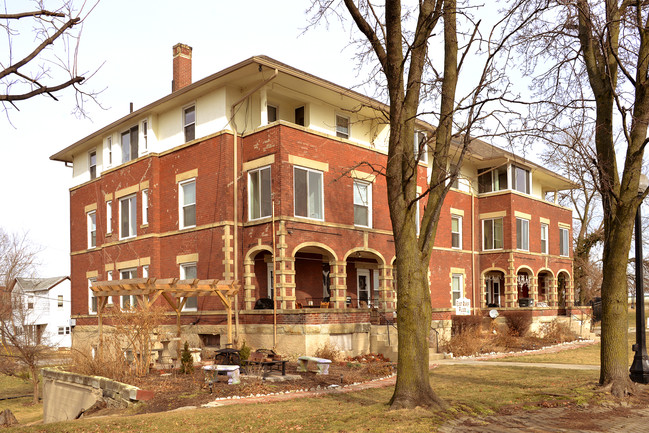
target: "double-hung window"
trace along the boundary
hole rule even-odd
[[[180,280],[189,280],[197,278],[197,263],[184,263],[180,265]],[[197,297],[187,297],[185,304],[182,311],[197,311]]]
[[[520,192],[528,194],[530,193],[529,170],[512,164],[512,171],[513,189]]]
[[[120,225],[120,239],[135,237],[137,233],[136,225],[137,213],[137,199],[135,194],[119,199]]]
[[[112,166],[113,162],[113,157],[112,140],[112,136],[110,136],[106,138],[106,145],[108,157],[108,166]]]
[[[108,200],[106,203],[106,233],[111,235],[112,231],[112,200]]]
[[[57,295],[57,307],[59,308],[63,308],[63,295]]]
[[[561,228],[559,229],[560,235],[559,243],[560,255],[563,256],[569,256],[569,230],[566,228]]]
[[[322,172],[298,167],[294,167],[294,202],[295,216],[321,220],[324,220],[323,183],[323,176]]]
[[[146,225],[148,224],[148,220],[149,198],[149,190],[147,189],[143,189],[142,192],[142,225]]]
[[[516,218],[517,247],[517,249],[522,250],[529,251],[529,220],[521,218]]]
[[[89,152],[89,167],[90,179],[92,180],[96,178],[97,176],[97,155],[96,150],[93,150]]]
[[[451,215],[451,232],[452,248],[461,249],[462,247],[462,217],[457,215]]]
[[[507,174],[507,165],[494,168],[490,168],[478,169],[478,193],[484,193],[508,189]]]
[[[548,235],[549,231],[548,228],[548,224],[542,223],[541,226],[541,253],[544,254],[548,254]]]
[[[269,124],[278,120],[278,108],[275,106],[271,105],[267,105],[267,120]]]
[[[428,163],[428,146],[426,136],[423,132],[419,131],[415,131],[414,136],[414,156],[416,161],[421,162]]]
[[[142,121],[142,128],[143,148],[143,152],[147,152],[148,150],[148,122],[149,121],[146,120]]]
[[[98,308],[97,299],[94,295],[94,293],[91,288],[92,284],[92,283],[96,281],[96,278],[89,278],[88,281],[88,287],[89,301],[88,310],[89,314],[97,314]]]
[[[125,310],[137,307],[138,304],[136,295],[122,295],[121,298],[121,308]],[[137,278],[137,268],[130,268],[128,269],[124,269],[120,270],[120,277],[122,280],[129,279],[133,279]]]
[[[139,136],[138,127],[137,125],[126,131],[122,132],[121,137],[122,159],[122,163],[125,163],[131,160],[138,158],[139,154],[139,149],[138,144]]]
[[[463,297],[463,283],[462,285],[463,275],[461,274],[452,274],[451,282],[452,296],[452,306],[456,306],[456,302],[458,299]]]
[[[348,139],[350,135],[349,130],[349,125],[350,121],[348,117],[342,116],[340,115],[336,115],[336,136],[342,138]]]
[[[179,215],[180,229],[196,226],[196,182],[195,178],[179,183]]]
[[[354,224],[360,226],[371,227],[372,217],[372,194],[371,183],[355,180],[354,179],[353,186],[354,212]]]
[[[88,242],[88,248],[96,248],[96,211],[92,211],[87,213],[87,220]]]
[[[272,211],[271,188],[271,166],[264,167],[249,171],[248,175],[249,205],[249,219],[252,220],[271,216]]]
[[[503,249],[503,218],[496,218],[494,219],[487,219],[483,220],[483,250]]]
[[[195,125],[196,115],[195,106],[191,106],[183,109],[183,126],[184,130],[185,142],[191,141],[195,139]]]

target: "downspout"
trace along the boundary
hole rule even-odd
[[[233,208],[233,248],[234,252],[233,257],[234,268],[233,275],[233,281],[238,281],[238,162],[238,157],[237,153],[238,147],[238,134],[235,121],[234,123],[235,108],[254,93],[276,78],[278,74],[278,70],[274,68],[274,74],[253,88],[231,106],[231,114],[229,123],[233,131]],[[238,292],[235,296],[235,340],[238,341],[239,331],[239,313]]]
[[[476,278],[475,255],[475,197],[473,185],[469,181],[469,185],[471,197],[471,247],[472,269],[472,292],[474,307],[474,311],[477,311],[478,305],[476,301],[476,284],[475,286]],[[480,301],[480,306],[481,304],[481,298]]]

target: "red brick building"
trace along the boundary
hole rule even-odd
[[[239,281],[237,336],[259,346],[270,346],[273,316],[260,299],[277,300],[279,332],[278,347],[306,353],[327,340],[354,354],[373,349],[371,312],[391,315],[396,306],[393,264],[395,260],[385,179],[367,168],[386,164],[388,127],[381,117],[382,103],[262,56],[253,57],[192,84],[191,79],[191,48],[180,44],[174,47],[173,93],[114,122],[53,155],[51,159],[74,164],[74,185],[70,190],[72,310],[77,332],[96,326],[96,302],[88,288],[91,281],[139,278],[222,279]],[[468,298],[473,315],[489,308],[531,308],[537,315],[556,316],[572,306],[571,211],[545,199],[557,191],[574,187],[567,179],[499,148],[476,141],[460,170],[460,177],[449,193],[442,210],[429,275],[434,319],[443,325],[453,315],[456,298]],[[204,344],[216,344],[226,322],[219,299],[209,297],[187,299],[182,315],[183,333],[201,336]],[[424,153],[419,160],[419,184],[426,187],[428,157]],[[111,298],[109,302],[125,307],[138,301],[136,296]],[[422,135],[428,126],[421,122]]]

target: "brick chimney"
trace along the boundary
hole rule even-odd
[[[172,93],[191,84],[192,82],[192,47],[178,42],[173,48],[173,66],[172,89]]]

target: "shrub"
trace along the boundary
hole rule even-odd
[[[241,347],[239,351],[241,361],[242,360],[248,360],[251,352],[251,347],[246,345],[246,344],[245,340],[244,340]]]
[[[188,374],[193,373],[194,368],[193,367],[193,359],[191,353],[189,349],[189,345],[187,341],[185,341],[183,349],[181,353],[181,365],[180,372],[184,374]]]
[[[452,315],[452,326],[451,330],[453,335],[458,335],[467,332],[479,332],[481,329],[482,317],[474,315]]]
[[[532,322],[532,315],[531,311],[509,311],[503,314],[504,316],[510,333],[515,336],[523,337],[528,331]]]
[[[329,343],[325,343],[324,345],[319,347],[315,352],[315,357],[327,359],[331,360],[333,362],[340,360],[342,357],[340,351],[338,347]]]
[[[469,356],[476,355],[482,352],[483,341],[481,333],[478,328],[474,328],[455,334],[451,336],[450,340],[441,342],[441,348],[447,353],[451,353],[455,356]]]
[[[567,323],[555,319],[550,322],[543,324],[541,328],[542,339],[550,343],[561,343],[569,341],[573,341],[577,339],[576,332],[572,331]]]

